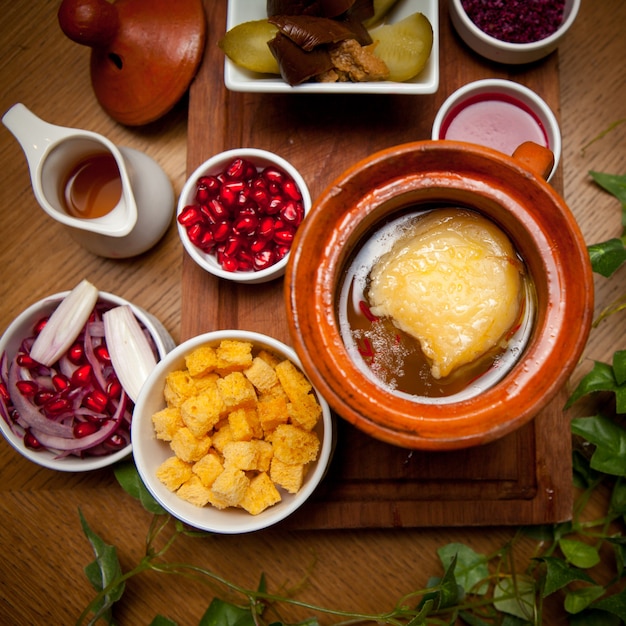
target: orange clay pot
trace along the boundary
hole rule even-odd
[[[286,274],[285,293],[292,342],[306,373],[336,413],[366,433],[382,441],[411,449],[448,450],[488,443],[518,428],[536,416],[553,398],[571,374],[583,350],[590,331],[593,308],[593,278],[585,243],[572,214],[560,196],[541,178],[550,167],[550,154],[534,145],[520,147],[513,158],[480,146],[448,141],[423,141],[385,149],[352,166],[324,191],[297,232]],[[347,259],[359,241],[381,219],[409,205],[442,202],[474,208],[505,230],[525,262],[537,292],[535,322],[525,350],[502,380],[470,399],[421,402],[419,397],[402,397],[376,384],[353,363],[343,343],[336,315],[337,288]]]
[[[115,120],[128,126],[139,126],[154,121],[169,112],[186,92],[201,62],[206,38],[206,21],[202,0],[63,0],[58,11],[59,25],[66,36],[77,43],[91,47],[90,73],[93,90],[102,108]]]

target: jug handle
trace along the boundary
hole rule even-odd
[[[512,156],[522,165],[529,170],[541,176],[542,178],[547,179],[554,165],[554,154],[547,148],[531,141],[527,141],[517,147]]]

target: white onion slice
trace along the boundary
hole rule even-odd
[[[156,365],[156,358],[146,337],[130,306],[124,305],[110,309],[103,316],[106,342],[113,367],[122,386],[132,401],[136,402],[142,386]]]
[[[82,280],[61,302],[49,319],[33,344],[30,354],[32,358],[40,363],[49,367],[58,360],[70,347],[81,332],[93,310],[99,295],[97,288],[86,280]]]

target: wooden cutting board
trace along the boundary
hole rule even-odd
[[[337,417],[338,437],[333,463],[316,496],[287,523],[292,528],[367,528],[554,523],[572,517],[571,442],[567,417],[563,414],[564,394],[560,394],[532,423],[501,440],[482,447],[446,453],[427,453],[401,449],[373,440]],[[467,82],[488,77],[510,78],[531,87],[546,100],[558,117],[559,110],[558,55],[529,66],[507,68],[482,60],[465,47],[451,28],[445,2],[440,3],[440,44],[441,78],[438,93],[428,96],[375,95],[247,94],[227,91],[223,82],[223,54],[216,44],[225,31],[226,1],[204,0],[209,28],[206,55],[190,91],[188,134],[188,173],[214,153],[237,147],[255,147],[275,151],[301,170],[314,200],[331,181],[352,164],[378,150],[401,143],[428,138],[437,109],[449,94]],[[290,344],[281,279],[265,285],[238,287],[207,275],[185,254],[182,277],[182,339],[215,329],[238,328],[266,333]],[[560,170],[552,182],[561,191],[562,179]]]

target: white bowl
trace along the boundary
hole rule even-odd
[[[416,12],[421,12],[428,18],[433,29],[433,43],[431,55],[425,68],[418,76],[406,82],[378,81],[355,83],[306,83],[293,87],[288,84],[279,76],[271,76],[251,72],[239,67],[227,58],[225,59],[224,78],[226,87],[232,91],[274,93],[316,93],[337,94],[341,93],[362,94],[431,94],[437,91],[439,84],[439,13],[437,0],[399,0],[385,20],[389,23],[394,23]],[[243,22],[267,18],[266,0],[228,0],[226,31]]]
[[[186,206],[195,204],[196,185],[198,180],[201,176],[219,174],[225,166],[237,158],[242,158],[250,161],[260,170],[269,165],[277,166],[291,177],[299,188],[302,195],[305,217],[311,207],[311,196],[305,181],[297,169],[285,159],[274,153],[264,150],[252,148],[240,148],[223,152],[213,156],[198,167],[187,180],[180,195],[177,210],[177,218]],[[289,254],[274,264],[262,270],[256,271],[228,271],[222,268],[214,254],[205,253],[191,242],[184,226],[179,223],[177,219],[177,225],[180,238],[186,251],[196,263],[206,271],[220,278],[241,283],[252,284],[264,283],[280,277],[284,274]]]
[[[529,88],[513,81],[501,79],[484,79],[469,83],[458,89],[445,100],[436,115],[432,129],[432,140],[447,139],[466,141],[493,148],[510,155],[525,140],[533,140],[550,149],[554,156],[554,164],[547,180],[552,178],[559,164],[562,147],[560,128],[556,117],[545,101]],[[507,124],[507,118],[500,119],[494,115],[489,121],[489,130],[483,134],[475,132],[480,126],[474,125],[461,135],[449,133],[450,123],[469,105],[490,100],[503,102],[509,105],[515,105],[515,113],[523,116],[532,127],[532,134],[526,135],[517,143],[511,139],[511,131],[518,133],[523,124]]]
[[[322,417],[315,428],[321,442],[318,458],[311,465],[301,488],[297,494],[282,493],[282,501],[253,516],[242,509],[236,508],[218,509],[211,506],[199,507],[184,500],[164,486],[156,475],[157,467],[173,454],[168,443],[156,439],[151,416],[166,406],[163,393],[167,373],[185,368],[185,356],[198,347],[204,345],[218,346],[223,339],[249,341],[257,348],[266,349],[280,357],[287,358],[301,370],[301,364],[293,349],[268,336],[253,332],[234,330],[224,330],[211,332],[197,336],[181,344],[161,360],[143,387],[135,407],[131,433],[135,463],[145,485],[160,504],[175,517],[196,529],[225,534],[237,534],[255,531],[275,524],[289,516],[309,498],[324,476],[331,459],[334,442],[333,423],[329,407],[316,390],[317,398],[322,408]]]
[[[502,41],[485,33],[469,18],[462,5],[462,0],[449,0],[449,10],[452,24],[463,41],[473,50],[482,56],[490,60],[505,64],[522,64],[534,62],[543,58],[555,50],[574,22],[580,8],[581,0],[566,0],[562,24],[553,34],[541,40],[529,43],[513,43]]]
[[[46,450],[32,450],[24,445],[23,438],[14,432],[0,415],[0,429],[6,439],[18,452],[31,461],[49,469],[71,472],[81,472],[99,469],[113,464],[129,455],[132,449],[132,443],[119,451],[104,456],[79,458],[75,456],[57,458],[53,452]],[[5,331],[0,340],[0,355],[6,354],[9,361],[14,357],[23,339],[32,335],[32,329],[39,320],[50,315],[69,292],[66,291],[52,295],[33,304],[18,315]],[[175,343],[165,328],[156,318],[139,307],[118,296],[105,292],[99,292],[99,299],[116,306],[130,305],[136,317],[150,333],[155,343],[161,359],[174,347]]]

